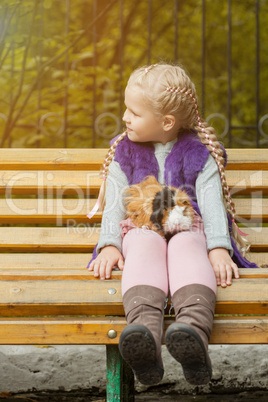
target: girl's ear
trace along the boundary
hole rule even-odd
[[[170,131],[174,126],[176,122],[176,120],[174,116],[172,115],[165,115],[163,118],[163,127],[164,131]]]

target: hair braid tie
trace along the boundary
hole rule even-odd
[[[102,171],[101,173],[103,181],[102,182],[99,193],[98,198],[96,203],[92,209],[86,216],[90,219],[95,215],[98,210],[103,210],[104,206],[105,206],[106,190],[106,185],[108,173],[108,169],[109,165],[112,161],[115,150],[115,149],[118,144],[127,134],[126,130],[125,132],[120,135],[117,140],[113,143],[108,152],[104,160]]]

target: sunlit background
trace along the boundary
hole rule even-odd
[[[110,139],[123,129],[121,118],[124,110],[124,87],[129,75],[134,68],[144,65],[163,61],[182,64],[196,85],[199,97],[199,105],[203,115],[217,130],[219,140],[227,147],[267,147],[268,143],[268,29],[268,0],[64,0],[0,0],[0,131],[1,147],[107,147]]]

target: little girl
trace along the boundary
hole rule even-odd
[[[165,300],[170,293],[176,321],[166,330],[165,341],[168,351],[182,366],[186,380],[193,385],[204,384],[211,380],[212,370],[207,348],[213,323],[217,285],[224,287],[231,285],[233,272],[235,278],[239,278],[238,267],[257,267],[242,256],[249,246],[241,236],[234,219],[235,211],[225,176],[226,152],[217,140],[214,129],[201,119],[198,108],[195,86],[182,68],[171,65],[157,64],[135,70],[130,76],[125,92],[126,110],[123,117],[127,130],[114,140],[104,163],[104,187],[107,176],[106,204],[103,215],[101,234],[88,269],[101,279],[109,279],[114,266],[122,270],[122,292],[127,324],[120,337],[119,348],[123,358],[131,367],[141,383],[151,385],[160,382],[164,373],[161,352]],[[186,189],[196,213],[191,230],[177,233],[168,242],[156,232],[135,226],[130,220],[126,220],[123,198],[124,190],[130,185],[139,183],[149,175],[154,175],[160,184]]]

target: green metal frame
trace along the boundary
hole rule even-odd
[[[106,402],[134,402],[135,396],[134,381],[134,377],[133,373],[131,369],[123,360],[119,351],[118,345],[106,345],[107,372],[106,400]]]

